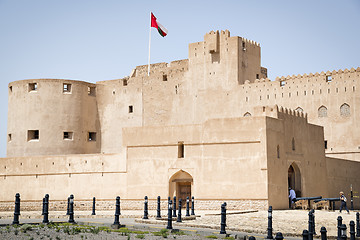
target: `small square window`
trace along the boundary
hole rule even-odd
[[[326,76],[326,82],[331,82],[332,80],[332,76]]]
[[[37,91],[37,83],[29,83],[28,88],[29,93],[31,91]]]
[[[133,113],[133,106],[131,104],[129,107],[129,113]]]
[[[73,140],[73,132],[63,132],[63,139],[66,140]]]
[[[167,75],[165,73],[163,76],[163,81],[167,81]]]
[[[66,93],[71,93],[71,84],[65,83],[63,85],[63,92]]]
[[[28,130],[28,135],[27,137],[28,141],[35,140],[39,140],[39,130]]]
[[[128,82],[125,78],[123,81],[123,86],[127,86],[128,84]]]
[[[12,138],[12,134],[8,134],[8,142],[11,142]]]
[[[285,83],[285,81],[280,81],[280,86],[282,86],[280,87],[285,86],[286,81]]]
[[[94,87],[90,87],[89,85],[88,90],[88,95],[93,96],[97,95],[96,94],[96,88]]]
[[[96,132],[89,132],[88,135],[88,141],[96,141]]]

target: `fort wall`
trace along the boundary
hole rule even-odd
[[[72,80],[52,79],[34,79],[19,81],[9,83],[8,134],[7,153],[7,157],[18,156],[51,155],[62,154],[72,154],[95,153],[100,152],[100,142],[101,138],[99,130],[100,129],[99,120],[96,102],[96,89],[95,84]],[[89,138],[89,132],[94,133],[91,140]]]

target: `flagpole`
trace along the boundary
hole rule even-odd
[[[151,46],[151,11],[150,13],[150,22],[149,37],[149,47],[148,62],[148,77],[150,74],[150,54],[151,50],[150,52]]]

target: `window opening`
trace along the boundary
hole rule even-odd
[[[285,83],[285,81],[280,81],[280,86],[282,86],[280,87],[285,86],[286,81]]]
[[[280,158],[280,148],[278,144],[277,147],[277,158]]]
[[[12,134],[8,134],[8,142],[11,142],[12,138]]]
[[[66,140],[72,140],[73,138],[73,132],[63,132],[63,139]]]
[[[96,94],[96,89],[97,88],[88,86],[88,95],[93,96],[97,95]]]
[[[295,140],[296,139],[292,138],[292,150],[295,151]]]
[[[340,116],[345,117],[347,117],[351,115],[350,112],[350,106],[347,104],[345,103],[341,105],[340,110]]]
[[[71,84],[65,83],[63,85],[63,92],[66,93],[71,93]]]
[[[88,141],[96,141],[96,132],[89,132],[88,135]]]
[[[9,86],[9,90],[11,94],[12,91],[12,86]]]
[[[129,107],[129,113],[133,113],[133,106],[131,104]]]
[[[182,142],[178,142],[178,158],[184,158],[184,143]]]
[[[37,91],[37,83],[29,83],[28,87],[29,85],[29,92],[32,91]]]
[[[332,76],[326,76],[326,82],[331,82],[332,80]]]
[[[326,139],[324,142],[324,146],[326,150],[328,148],[328,144]]]
[[[39,140],[39,130],[28,130],[28,141],[35,140]]]
[[[168,79],[167,80],[167,75],[165,73],[163,76],[163,81],[167,81]]]
[[[319,106],[318,113],[318,117],[327,117],[327,108],[325,106],[321,106],[320,108]]]
[[[125,78],[123,81],[123,86],[127,86],[128,84],[128,82]]]

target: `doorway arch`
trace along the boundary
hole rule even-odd
[[[189,173],[183,170],[179,170],[179,171],[172,175],[172,176],[169,181],[169,196],[176,196],[178,200],[179,199],[181,198],[184,204],[186,197],[190,197],[188,198],[191,199],[192,193],[193,178],[192,177]],[[182,205],[185,206],[185,204]]]
[[[289,167],[288,170],[288,188],[291,188],[295,190],[296,196],[297,197],[301,197],[302,190],[301,179],[301,173],[299,168],[296,163],[293,162]]]

